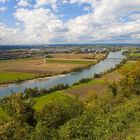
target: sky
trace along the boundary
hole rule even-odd
[[[108,43],[129,43],[140,44],[140,0],[0,0],[0,45],[19,44],[55,44],[78,43],[101,43],[99,44]]]

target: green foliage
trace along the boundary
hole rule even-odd
[[[84,112],[83,115],[77,118],[73,119],[69,121],[60,128],[59,133],[61,138],[64,139],[92,139],[90,140],[95,139],[99,140],[101,139],[103,140],[116,138],[114,139],[124,139],[129,133],[129,131],[125,131],[131,129],[131,124],[135,122],[136,121],[140,121],[139,119],[140,115],[139,111],[140,107],[139,102],[140,100],[136,98],[136,99],[127,102],[114,108],[110,111],[106,112],[106,111],[107,110],[100,106],[97,106],[89,109]]]
[[[125,77],[124,79],[120,81],[120,86],[119,84],[120,89],[120,93],[121,91],[124,96],[128,96],[133,93],[134,94],[140,95],[140,62],[139,62],[135,64],[132,69],[125,70]]]
[[[35,121],[34,116],[34,110],[33,110],[31,102],[27,101],[24,100],[22,95],[20,94],[14,94],[8,97],[3,98],[1,101],[1,105],[3,109],[9,116],[13,117],[13,119],[28,123],[30,125],[34,125]]]
[[[49,94],[55,91],[60,90],[66,89],[70,86],[68,84],[64,85],[65,84],[59,84],[57,85],[56,85],[53,87],[49,89],[38,89],[37,87],[33,88],[26,88],[24,92],[25,96],[25,98],[36,97],[40,95]]]
[[[48,139],[56,139],[58,138],[58,134],[57,129],[66,122],[72,118],[76,117],[82,114],[84,109],[82,102],[76,99],[69,97],[69,98],[64,101],[66,102],[56,101],[56,100],[44,106],[44,108],[38,114],[37,120],[38,122],[34,132],[33,136],[35,139],[39,139],[43,140]]]
[[[100,78],[101,76],[101,74],[94,74],[94,78]]]
[[[46,122],[47,127],[52,128],[57,128],[61,125],[62,125],[66,122],[71,118],[75,117],[81,114],[82,114],[83,110],[83,106],[82,102],[78,101],[80,100],[74,99],[70,97],[69,99],[65,100],[65,102],[56,101],[52,102],[48,103],[50,104],[45,105],[41,112],[40,113],[38,119],[38,121],[42,121]]]
[[[0,128],[0,139],[3,140],[30,140],[32,131],[33,131],[33,128],[25,123],[23,123],[20,121],[14,121],[10,122],[5,124],[6,125],[0,126],[1,130]]]
[[[110,90],[111,88],[111,92],[115,98],[116,94],[117,95],[118,90],[117,89],[117,85],[115,83],[111,83],[109,86]]]
[[[58,134],[56,130],[57,129],[49,128],[46,126],[46,122],[39,122],[35,128],[34,132],[32,134],[31,140],[58,140],[56,139],[60,140],[58,138]]]
[[[92,80],[91,78],[83,78],[81,79],[77,82],[72,85],[78,85],[82,83],[86,83]]]

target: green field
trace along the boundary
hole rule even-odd
[[[73,89],[79,87],[87,86],[90,85],[99,84],[103,84],[105,81],[101,79],[96,79],[89,81],[85,83],[82,83],[78,85],[76,85],[69,87],[69,89]]]
[[[35,78],[36,74],[25,73],[13,72],[0,72],[0,84],[3,83],[8,83],[17,81],[17,82],[21,80],[22,81],[23,80]]]
[[[35,98],[34,99],[35,103],[36,102],[34,106],[34,109],[38,111],[42,109],[46,103],[47,105],[48,103],[53,101],[56,100],[63,101],[68,98],[70,97],[66,95],[62,92],[64,91],[56,91],[58,92],[54,92],[50,94]]]
[[[140,57],[140,53],[130,53],[129,56],[134,57]]]
[[[46,63],[58,63],[71,64],[95,64],[95,61],[91,61],[77,60],[58,60],[48,59],[47,58]]]

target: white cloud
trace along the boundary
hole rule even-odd
[[[0,0],[0,3],[5,3],[9,0]]]
[[[22,7],[31,6],[30,2],[28,1],[30,0],[18,0],[17,6]]]
[[[85,11],[90,11],[91,9],[91,7],[90,6],[86,6],[82,9]]]
[[[1,23],[0,24],[0,44],[20,44],[22,42],[23,43],[25,41],[23,37],[23,33],[21,33],[19,29],[15,28],[10,28],[5,25]]]
[[[53,10],[57,10],[57,4],[58,0],[36,0],[36,4],[35,7],[39,7],[47,5],[50,5],[51,6]]]
[[[58,37],[59,34],[65,30],[65,28],[62,21],[57,18],[57,16],[56,16],[48,10],[43,8],[33,9],[35,10],[29,10],[21,8],[22,9],[17,9],[15,16],[19,21],[23,23],[24,28],[24,32],[26,35],[28,40],[32,42],[37,42],[35,41],[42,42],[47,42],[56,37]]]
[[[121,41],[133,43],[138,42],[140,43],[140,0],[110,0],[52,0],[36,0],[36,3],[33,9],[21,8],[16,9],[14,16],[18,19],[18,27],[23,26],[23,30],[22,31],[18,29],[9,28],[5,26],[1,25],[0,30],[0,36],[1,40],[6,42],[6,37],[9,42],[28,43],[60,43],[71,42],[69,43],[78,42],[88,42],[117,41]],[[79,4],[88,3],[91,9],[90,13],[65,21],[64,22],[58,14],[59,13],[55,14],[55,10],[59,8],[58,7],[60,3],[63,4],[67,3],[72,4]],[[51,6],[53,10],[49,10],[44,7],[47,5]],[[21,4],[22,6],[26,6],[26,4]],[[12,36],[12,39],[9,37]],[[20,0],[25,1],[27,0]],[[85,9],[88,10],[88,8]]]
[[[0,12],[5,12],[7,9],[7,7],[0,7]]]
[[[70,37],[67,38],[71,41],[79,41],[83,39],[84,39],[85,42],[91,41],[106,40],[116,38],[121,40],[122,36],[128,41],[132,34],[137,34],[135,33],[140,32],[140,20],[138,15],[134,17],[132,16],[135,12],[136,11],[140,11],[140,1],[138,0],[131,1],[127,0],[121,1],[123,0],[112,0],[114,1],[106,0],[101,0],[103,1],[98,1],[98,3],[93,4],[94,9],[92,13],[78,17],[69,21],[67,25],[69,30]],[[125,18],[126,20],[129,16],[127,15],[131,15],[133,18],[133,22],[128,21],[124,21]],[[87,1],[83,0],[80,1],[76,0],[71,0],[71,2],[77,2],[84,3]],[[93,0],[89,1],[89,3]]]

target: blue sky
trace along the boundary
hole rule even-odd
[[[65,43],[125,43],[140,43],[140,0],[104,0],[0,0],[0,44],[42,44]]]

